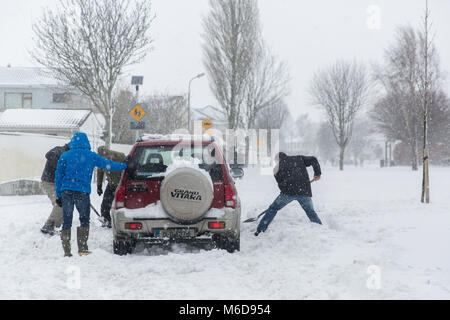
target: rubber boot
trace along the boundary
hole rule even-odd
[[[85,256],[90,254],[91,253],[88,249],[87,240],[88,242],[89,234],[89,228],[85,227],[79,227],[78,226],[77,231],[77,232],[78,252],[79,256]]]
[[[72,257],[71,250],[71,242],[70,244],[71,238],[71,229],[67,230],[63,230],[62,229],[60,238],[61,236],[62,245],[64,252],[64,256],[67,257]]]
[[[47,223],[41,228],[41,232],[44,234],[50,235],[51,236],[55,235],[56,231],[55,233],[54,224],[52,223]]]

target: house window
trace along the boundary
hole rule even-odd
[[[30,93],[5,93],[5,108],[9,109],[30,108],[32,107],[32,94]]]
[[[53,96],[53,103],[65,103],[70,102],[71,98],[71,95],[68,93],[54,93]]]

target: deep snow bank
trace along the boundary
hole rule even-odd
[[[406,168],[348,168],[343,172],[325,166],[321,182],[313,184],[314,204],[325,226],[310,224],[297,203],[292,203],[281,211],[265,233],[256,238],[252,235],[257,224],[242,224],[241,239],[241,252],[231,255],[224,251],[200,251],[178,246],[171,252],[142,251],[135,255],[120,257],[112,254],[112,235],[110,230],[100,228],[92,215],[92,227],[89,245],[94,254],[87,257],[63,258],[60,239],[44,237],[39,231],[50,211],[49,201],[44,196],[22,197],[0,197],[0,247],[2,283],[0,287],[0,298],[5,299],[244,299],[450,299],[450,198],[448,194],[449,168],[431,168],[431,205],[420,204],[420,172],[412,172]],[[271,203],[278,193],[273,176],[260,176],[257,169],[248,169],[243,180],[239,180],[237,184],[243,207],[242,220],[259,213]],[[92,194],[92,203],[99,209],[101,199]],[[75,213],[74,228],[80,223]],[[79,279],[79,287],[73,286],[74,280]],[[77,243],[72,239],[73,251]]]

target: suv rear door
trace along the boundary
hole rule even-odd
[[[125,207],[129,209],[143,208],[160,200],[160,189],[167,169],[172,162],[173,150],[176,144],[172,143],[148,144],[142,143],[135,146],[131,154],[131,159],[129,167],[124,175],[121,185],[125,187]],[[227,174],[224,168],[222,155],[215,144],[203,145],[203,148],[210,148],[214,155],[215,163],[211,164],[201,163],[199,167],[209,172],[213,183],[214,191],[214,197],[211,208],[224,208],[225,190],[224,180]],[[193,148],[189,144],[188,149]]]

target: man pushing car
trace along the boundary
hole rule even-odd
[[[103,193],[103,180],[106,173],[106,179],[108,183],[104,193],[103,200],[101,206],[101,213],[103,225],[104,227],[111,228],[111,219],[110,212],[115,195],[116,190],[120,182],[121,178],[121,172],[113,172],[99,168],[97,171],[97,192],[100,197]],[[98,154],[108,159],[118,162],[124,162],[126,158],[124,153],[119,152],[106,148],[106,146],[100,146],[98,149]]]
[[[65,256],[71,257],[71,231],[74,207],[79,211],[80,227],[77,228],[77,232],[78,252],[80,256],[89,254],[87,242],[89,236],[90,214],[90,199],[92,175],[95,166],[110,171],[121,171],[127,168],[126,163],[121,163],[106,159],[96,153],[91,151],[91,147],[86,134],[81,132],[75,133],[68,146],[70,150],[62,154],[58,162],[55,177],[56,202],[63,210],[63,223],[61,231],[61,240]]]

